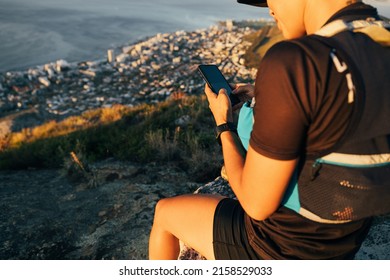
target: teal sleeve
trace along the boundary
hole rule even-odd
[[[238,119],[237,131],[241,141],[245,149],[248,150],[249,145],[249,141],[253,126],[253,119],[254,121],[253,114],[253,109],[249,104],[245,103],[240,110],[239,116]]]

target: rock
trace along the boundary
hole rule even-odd
[[[175,119],[175,124],[176,126],[185,127],[191,122],[191,117],[188,115],[184,115],[182,116],[176,120]]]
[[[115,172],[108,174],[106,178],[106,182],[112,182],[118,179],[119,179],[119,174]]]
[[[200,185],[188,183],[189,179],[185,173],[168,166],[157,166],[153,164],[139,166],[135,164],[107,160],[90,167],[96,172],[97,187],[89,188],[83,179],[69,181],[63,170],[0,171],[0,211],[8,215],[1,215],[0,224],[0,259],[74,259],[113,259],[142,260],[147,259],[149,233],[151,228],[155,203],[162,198],[192,192]],[[157,181],[149,184],[139,183],[146,174],[156,174]],[[108,174],[116,174],[117,179],[110,181],[106,181]]]

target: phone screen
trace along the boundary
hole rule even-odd
[[[212,89],[214,93],[218,94],[218,93],[222,88],[226,89],[227,93],[231,99],[232,105],[233,106],[240,102],[240,101],[237,96],[232,95],[232,90],[229,84],[221,72],[216,65],[199,65],[198,69],[206,82],[211,89]]]

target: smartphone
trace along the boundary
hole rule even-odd
[[[226,90],[229,97],[231,101],[232,106],[233,106],[241,102],[239,98],[233,94],[232,93],[232,89],[228,82],[219,69],[216,65],[199,65],[198,67],[198,71],[199,71],[203,78],[214,93],[218,94],[219,90],[223,88]]]

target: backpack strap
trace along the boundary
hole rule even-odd
[[[318,56],[319,54],[316,47],[312,43],[313,40],[323,45],[327,46],[330,50],[330,56],[333,60],[339,73],[345,76],[348,89],[348,103],[353,104],[352,111],[351,120],[344,134],[341,138],[335,145],[328,149],[323,151],[316,156],[319,157],[328,154],[336,150],[344,144],[348,137],[350,135],[356,130],[362,115],[361,113],[363,109],[365,92],[362,76],[359,69],[353,60],[340,44],[338,41],[333,38],[329,38],[317,35],[312,35],[303,40],[291,40],[291,42],[296,44],[301,47],[314,63],[318,60]]]
[[[366,20],[357,20],[349,22],[342,20],[336,20],[329,23],[324,26],[313,35],[308,37],[320,42],[330,48],[331,52],[330,54],[336,65],[341,60],[338,68],[339,72],[348,71],[345,75],[349,92],[348,93],[348,103],[354,103],[351,120],[349,125],[341,139],[332,147],[328,150],[323,152],[320,156],[328,154],[335,151],[343,145],[350,134],[351,136],[357,128],[362,116],[362,112],[364,104],[365,93],[362,74],[352,58],[344,49],[340,42],[334,37],[339,33],[347,31],[363,33],[370,37],[372,40],[385,47],[390,47],[390,23],[383,20],[376,20],[370,17]],[[292,40],[291,42],[295,43],[305,50],[308,55],[312,57],[313,61],[316,61],[316,54],[309,45],[305,44],[305,41],[299,40]]]
[[[367,20],[357,20],[349,22],[338,20],[333,21],[327,24],[318,31],[312,37],[326,45],[332,49],[331,55],[339,55],[346,65],[350,73],[346,75],[347,80],[347,84],[349,88],[349,102],[355,102],[350,124],[344,135],[336,145],[331,149],[334,151],[341,146],[347,139],[348,135],[351,135],[356,130],[362,115],[363,103],[365,97],[365,93],[362,74],[349,54],[344,49],[340,42],[336,39],[336,35],[342,32],[347,31],[358,33],[364,33],[377,43],[386,48],[390,47],[390,23],[383,20],[376,20],[372,18],[368,18]]]
[[[343,31],[347,31],[360,32],[365,34],[371,38],[371,39],[385,47],[390,47],[390,23],[386,21],[382,20],[375,20],[370,18],[366,20],[357,20],[349,22],[346,22],[342,20],[336,20],[329,23],[324,26],[318,31],[315,34],[319,36],[326,37],[331,37]]]

